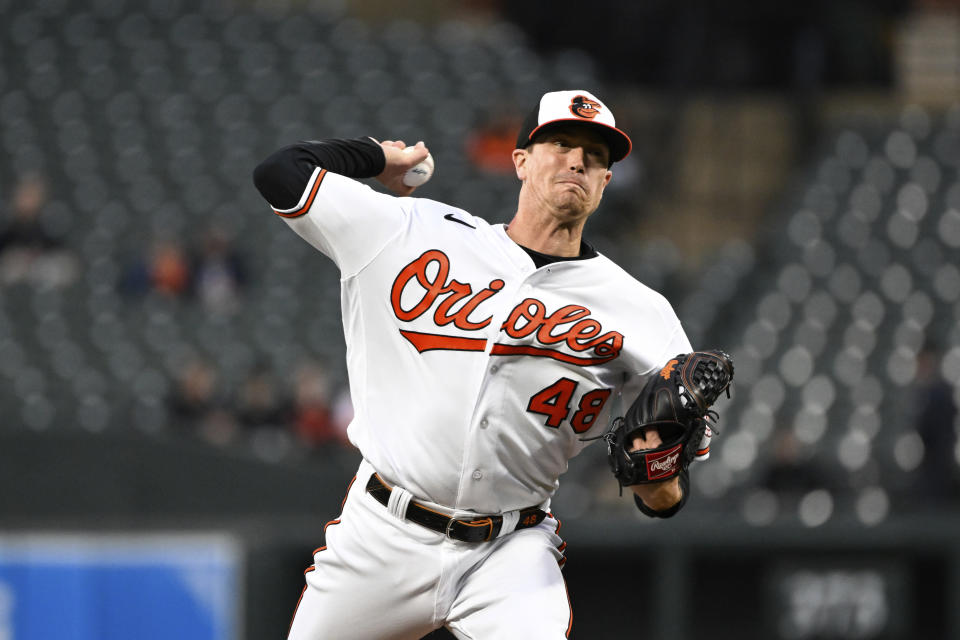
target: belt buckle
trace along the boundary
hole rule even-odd
[[[451,534],[451,530],[455,523],[459,521],[459,519],[452,517],[450,517],[446,525],[444,533],[446,537],[450,539],[454,539]]]
[[[469,542],[486,542],[492,539],[494,531],[494,525],[492,517],[487,516],[480,518],[459,518],[451,517],[447,523],[444,532],[445,536],[451,539]],[[485,538],[481,540],[473,540],[466,538],[456,538],[452,536],[452,527],[458,522],[462,522],[476,526],[483,521],[487,528],[487,534]]]

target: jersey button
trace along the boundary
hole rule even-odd
[[[480,424],[481,428],[487,428],[489,424],[489,423],[488,419],[484,418],[480,420]]]
[[[490,367],[490,372],[496,374],[499,369],[499,365],[494,365]]]
[[[478,480],[482,479],[483,475],[481,471],[481,470],[478,469],[473,471],[472,476],[473,480]]]

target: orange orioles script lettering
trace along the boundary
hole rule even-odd
[[[515,307],[501,327],[502,331],[512,338],[520,339],[534,334],[540,344],[549,345],[562,343],[575,352],[592,351],[595,358],[564,357],[562,352],[548,356],[578,364],[598,364],[611,360],[619,355],[623,344],[623,335],[614,331],[603,333],[601,324],[590,316],[590,310],[580,305],[566,305],[549,314],[543,302],[529,297]],[[547,355],[543,349],[497,344],[494,348],[494,353],[526,353],[530,355]]]
[[[479,330],[489,325],[493,317],[471,321],[469,317],[480,303],[494,295],[504,286],[504,282],[498,279],[491,281],[487,287],[474,295],[471,286],[452,279],[447,283],[450,267],[449,259],[443,252],[436,250],[428,250],[415,260],[403,268],[395,280],[391,292],[391,303],[396,317],[403,321],[410,321],[422,315],[433,306],[439,298],[443,298],[434,311],[434,321],[439,326],[444,326],[452,322],[457,328],[465,330]],[[422,298],[410,309],[404,309],[401,304],[401,298],[404,291],[414,279],[423,290]],[[433,263],[437,265],[435,275],[431,277],[428,272]],[[454,304],[466,300],[459,309],[453,311]]]
[[[544,302],[528,297],[514,308],[499,329],[513,340],[532,337],[541,345],[495,343],[491,349],[491,355],[524,355],[546,357],[569,363],[587,366],[604,363],[617,357],[622,349],[624,335],[614,331],[604,333],[601,324],[590,316],[590,310],[580,305],[566,305],[549,314]],[[442,327],[452,324],[463,331],[477,331],[489,326],[493,316],[472,317],[480,304],[502,290],[505,283],[499,279],[493,280],[484,288],[475,293],[471,285],[450,278],[450,259],[440,250],[428,250],[402,269],[394,281],[391,291],[391,306],[396,317],[403,322],[410,322],[431,311],[435,326]],[[434,350],[484,351],[487,345],[487,339],[429,333],[400,329],[400,333],[420,352]],[[550,346],[564,345],[576,354],[570,354]]]

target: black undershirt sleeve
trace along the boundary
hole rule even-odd
[[[678,503],[667,509],[662,511],[656,511],[646,506],[638,496],[634,493],[634,500],[636,505],[641,512],[650,517],[664,518],[668,518],[673,516],[681,510],[687,501],[690,491],[689,471],[685,469],[679,475],[679,483],[682,495]]]
[[[257,189],[269,204],[278,209],[289,209],[297,205],[316,166],[350,178],[368,178],[378,176],[384,169],[386,161],[382,148],[369,137],[352,139],[328,139],[317,141],[304,141],[282,148],[271,155],[258,165],[253,172],[253,180]]]

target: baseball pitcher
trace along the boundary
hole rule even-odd
[[[523,124],[512,156],[520,186],[516,214],[509,223],[492,225],[466,211],[436,201],[411,197],[408,174],[430,156],[423,142],[329,139],[295,144],[277,151],[256,168],[253,181],[271,207],[295,232],[334,262],[341,273],[341,298],[349,380],[355,415],[347,434],[363,457],[338,517],[325,528],[326,545],[316,550],[289,632],[289,640],[418,638],[444,625],[460,639],[568,638],[573,618],[562,573],[565,546],[549,502],[569,461],[593,440],[606,440],[611,467],[621,486],[630,487],[639,510],[652,517],[672,517],[689,497],[688,464],[709,454],[711,404],[730,382],[733,366],[723,352],[694,352],[670,304],[594,249],[581,237],[585,221],[598,207],[614,163],[628,156],[632,145],[606,105],[588,91],[572,90],[544,94]],[[610,416],[615,396],[636,399],[624,416]],[[378,192],[358,180],[375,177],[396,196]]]

